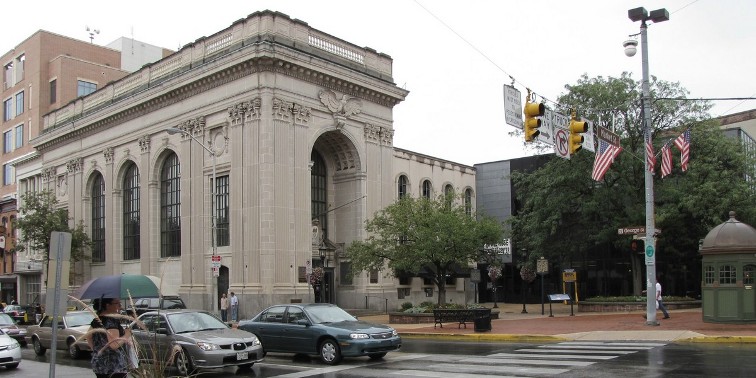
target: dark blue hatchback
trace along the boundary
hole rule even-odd
[[[401,339],[396,330],[388,326],[360,321],[336,305],[330,304],[291,304],[271,306],[250,320],[242,320],[237,327],[255,334],[260,339],[264,352],[277,352],[316,355],[326,364],[338,364],[343,357],[352,357],[367,356],[373,359],[383,358],[387,353],[401,348]]]

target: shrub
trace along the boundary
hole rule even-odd
[[[425,302],[420,303],[419,307],[433,308],[436,304],[434,302],[430,301],[423,301]]]
[[[413,307],[413,304],[410,302],[405,302],[401,304],[401,311],[404,311]]]

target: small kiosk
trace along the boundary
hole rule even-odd
[[[702,313],[704,322],[721,323],[756,323],[756,282],[754,281],[756,273],[756,229],[749,225],[735,220],[735,212],[730,211],[730,219],[712,229],[705,238],[700,248],[702,259]]]

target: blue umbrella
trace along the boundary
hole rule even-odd
[[[73,295],[81,299],[112,298],[126,299],[130,296],[133,298],[156,297],[161,296],[161,289],[160,279],[155,276],[124,274],[118,275],[111,275],[94,278],[82,285]]]

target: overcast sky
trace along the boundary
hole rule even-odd
[[[639,32],[640,23],[629,21],[626,10],[642,6],[649,10],[667,8],[671,20],[648,27],[650,73],[665,81],[678,82],[690,91],[691,98],[756,97],[756,0],[598,0],[594,1],[440,0],[230,0],[214,2],[130,1],[110,3],[74,0],[60,1],[29,0],[12,3],[14,10],[3,19],[3,33],[0,50],[6,52],[39,29],[89,41],[86,25],[101,32],[93,37],[96,44],[105,45],[123,36],[174,50],[201,37],[212,35],[251,13],[267,9],[307,22],[310,26],[360,46],[369,47],[393,57],[393,76],[396,84],[410,91],[406,100],[394,108],[395,146],[467,165],[514,158],[532,154],[523,148],[522,138],[508,135],[515,129],[504,122],[503,85],[514,83],[524,96],[526,87],[552,101],[565,92],[564,85],[575,83],[581,75],[617,77],[626,71],[641,80],[641,53],[632,58],[625,57],[622,42]],[[756,101],[718,101],[711,115],[718,116],[756,108]]]

